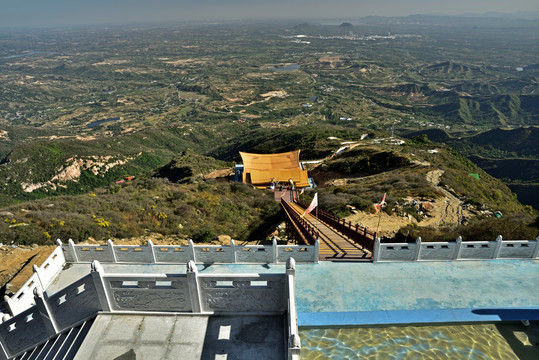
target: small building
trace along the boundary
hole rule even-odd
[[[269,185],[273,182],[278,182],[286,185],[291,179],[296,187],[309,187],[308,175],[306,170],[304,170],[299,160],[299,156],[300,150],[290,152],[273,154],[257,154],[240,152],[243,162],[242,168],[236,165],[236,172],[238,175],[241,168],[242,181],[258,187],[265,187]]]

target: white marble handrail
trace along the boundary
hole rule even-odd
[[[71,263],[83,263],[97,260],[104,263],[112,262],[119,263],[168,263],[185,264],[190,261],[207,264],[246,263],[285,263],[289,257],[294,257],[298,263],[309,263],[318,262],[318,241],[313,245],[280,245],[274,240],[271,245],[238,245],[232,240],[230,245],[196,245],[191,241],[186,245],[155,245],[150,241],[145,245],[116,245],[110,240],[104,245],[88,245],[76,244],[70,239],[67,244],[61,245],[66,262]]]
[[[373,257],[373,262],[396,261],[422,261],[475,260],[500,259],[535,259],[539,258],[539,237],[534,240],[503,240],[501,235],[494,241],[462,241],[462,237],[458,237],[455,242],[422,242],[421,237],[417,238],[415,243],[381,243],[380,239],[376,239]]]
[[[37,264],[33,266],[33,273],[21,288],[12,296],[5,296],[4,299],[8,312],[12,315],[19,314],[35,304],[34,297],[34,290],[37,289],[45,291],[65,265],[65,258],[60,244],[38,268]]]
[[[289,333],[297,335],[297,318],[295,310],[294,281],[295,269],[287,267],[286,273],[268,274],[245,274],[241,273],[213,274],[199,274],[195,263],[191,260],[187,265],[186,273],[180,274],[160,274],[106,273],[98,260],[91,263],[91,272],[65,288],[47,297],[40,288],[34,288],[34,305],[14,316],[4,315],[0,322],[0,360],[4,360],[17,355],[94,317],[100,312],[107,313],[135,313],[139,314],[184,313],[206,315],[212,314],[231,315],[281,315],[293,311],[286,318],[294,324],[288,324]],[[295,263],[290,258],[289,263]]]

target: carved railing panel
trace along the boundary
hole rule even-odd
[[[277,247],[277,262],[286,262],[290,257],[294,258],[298,262],[315,262],[318,257],[318,254],[315,254],[315,247],[310,245],[284,246],[282,245]]]
[[[380,256],[380,259],[392,261],[413,261],[414,259],[415,248],[417,245],[413,243],[399,243],[397,244],[381,244],[379,252]]]
[[[93,260],[97,260],[101,262],[115,262],[114,256],[112,250],[108,247],[111,245],[82,245],[80,246],[75,246],[74,249],[79,262],[92,262]]]
[[[199,280],[203,312],[250,312],[267,313],[284,312],[286,308],[285,299],[285,291],[284,276],[279,276],[262,274],[258,276],[246,277],[230,276],[232,277],[217,276],[200,276]]]
[[[245,263],[251,262],[262,263],[273,263],[273,246],[236,246],[235,252],[236,256],[236,262]]]
[[[150,263],[154,262],[153,261],[152,250],[150,246],[132,246],[127,245],[125,246],[114,246],[113,248],[116,256],[116,260],[119,262]]]
[[[422,243],[421,245],[420,256],[419,260],[452,260],[456,252],[457,243],[439,242],[434,243]]]
[[[76,323],[86,319],[94,315],[101,310],[99,301],[93,280],[90,274],[64,289],[56,293],[47,299],[48,306],[60,330],[65,329]]]
[[[161,263],[187,263],[191,258],[191,254],[189,246],[155,246],[154,250],[156,262]]]
[[[104,278],[106,291],[111,302],[111,309],[114,311],[166,311],[189,312],[192,310],[186,276],[185,275],[175,276],[157,276],[151,277],[129,276],[110,276],[106,275]]]
[[[34,305],[33,307],[2,323],[0,327],[0,338],[4,347],[9,354],[15,354],[28,348],[29,345],[36,344],[46,340],[50,335],[39,312]]]
[[[486,241],[484,242],[462,242],[459,254],[459,259],[493,259],[496,249],[497,241]]]
[[[194,249],[195,258],[196,262],[205,264],[222,263],[233,263],[234,251],[230,246],[219,246],[211,245],[209,246],[195,246]]]
[[[499,253],[498,258],[532,258],[534,253],[535,248],[539,245],[537,240],[533,241],[524,240],[518,241],[512,240],[514,241],[504,241],[502,245]]]

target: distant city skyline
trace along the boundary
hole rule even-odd
[[[405,16],[413,14],[427,14],[456,15],[473,13],[480,14],[493,12],[506,13],[539,13],[539,1],[535,0],[457,0],[450,1],[442,0],[324,0],[275,0],[271,1],[255,0],[200,0],[196,1],[178,0],[92,0],[88,1],[74,0],[35,0],[13,1],[3,0],[0,9],[0,27],[62,26],[104,24],[144,23],[199,21],[215,21],[271,19],[349,19],[367,16]]]

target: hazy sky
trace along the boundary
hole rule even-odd
[[[282,19],[355,18],[372,15],[387,16],[405,16],[411,14],[453,14],[496,12],[508,13],[519,12],[539,12],[539,0],[0,0],[0,27],[25,26],[53,26],[140,22],[199,21],[207,21],[280,18]]]

